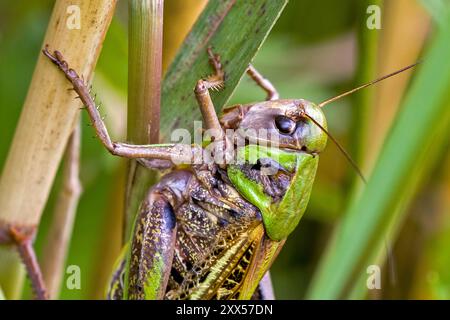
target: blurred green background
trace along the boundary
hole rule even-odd
[[[254,60],[254,65],[277,87],[282,98],[302,98],[319,102],[352,88],[359,84],[418,61],[430,46],[443,18],[440,6],[446,1],[428,1],[424,4],[415,0],[371,1],[296,0],[289,2],[276,25]],[[404,216],[397,236],[387,238],[386,247],[391,253],[383,270],[383,290],[371,290],[366,296],[370,298],[402,298],[449,299],[450,294],[450,159],[447,125],[439,144],[433,145],[434,159],[404,208]],[[95,138],[83,112],[81,179],[84,188],[77,214],[67,264],[80,266],[82,274],[81,290],[69,290],[63,285],[60,298],[65,299],[102,298],[103,289],[113,258],[119,250],[120,232],[118,228],[122,208],[125,179],[125,162],[109,155]],[[361,186],[355,179],[355,172],[331,142],[323,154],[309,207],[299,226],[290,237],[271,271],[277,299],[300,299],[304,297],[334,229]],[[0,1],[0,168],[4,165],[51,12],[53,1]],[[384,139],[415,73],[407,73],[330,105],[325,109],[330,131],[353,155],[367,175],[371,172]],[[113,21],[107,35],[96,70],[93,87],[103,105],[102,112],[107,115],[106,122],[114,138],[123,139],[126,130],[127,60],[127,3],[120,0]],[[170,50],[177,45],[201,7],[200,1],[194,6],[174,0],[167,0],[165,8],[165,66],[174,54]],[[262,100],[265,96],[250,80],[244,77],[229,104]],[[61,179],[58,174],[41,223],[36,244],[39,257]],[[367,7],[370,2],[382,5],[382,30],[366,29]],[[29,283],[25,283],[25,296],[30,297]]]

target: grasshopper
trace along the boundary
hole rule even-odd
[[[246,73],[267,93],[266,101],[225,108],[220,119],[216,113],[210,95],[210,89],[220,89],[224,84],[224,75],[219,56],[208,49],[209,62],[214,70],[213,75],[198,81],[194,90],[206,129],[215,132],[202,146],[173,144],[136,145],[112,141],[86,85],[74,70],[70,68],[60,52],[50,53],[46,47],[43,52],[65,75],[85,106],[97,136],[111,154],[139,161],[144,166],[166,172],[160,181],[149,190],[137,213],[131,239],[125,246],[113,272],[107,294],[107,299],[271,299],[273,295],[268,272],[290,233],[296,228],[307,206],[321,153],[330,137],[350,160],[348,155],[328,132],[326,119],[321,109],[325,104],[412,67],[410,66],[319,104],[302,99],[280,99],[275,87],[250,65]],[[238,132],[255,132],[261,129],[267,130],[276,139],[264,139],[257,136],[246,137],[241,145],[236,144],[237,135],[230,137],[224,132],[229,129]],[[224,162],[192,163],[196,155],[205,153],[206,148],[212,150],[212,156],[223,155]],[[232,163],[230,155],[237,155],[241,162]]]

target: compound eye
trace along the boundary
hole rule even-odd
[[[285,116],[277,116],[275,119],[275,123],[277,128],[281,133],[286,134],[291,134],[295,131],[296,127],[296,122],[289,118]]]

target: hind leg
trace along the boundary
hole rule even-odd
[[[275,100],[279,99],[279,94],[276,89],[269,80],[263,77],[253,66],[254,65],[249,65],[248,70],[247,68],[247,73],[256,83],[259,86],[267,93],[267,97],[266,100]]]
[[[33,246],[33,239],[28,235],[23,233],[18,229],[10,226],[10,236],[14,242],[16,246],[20,256],[25,266],[33,288],[35,295],[38,300],[44,300],[48,299],[48,296],[41,271],[37,259]]]
[[[157,190],[153,190],[147,197],[141,205],[134,225],[133,236],[131,240],[126,263],[124,286],[124,299],[153,300],[159,300],[164,298],[165,292],[171,271],[176,237],[176,221],[173,209],[166,196]]]
[[[195,155],[201,151],[201,147],[192,147],[188,145],[176,144],[135,145],[121,142],[114,142],[109,135],[108,131],[97,108],[94,98],[90,94],[89,89],[83,79],[77,74],[75,70],[69,68],[68,64],[64,59],[62,55],[58,50],[51,54],[46,47],[43,51],[44,55],[50,59],[65,75],[72,85],[74,90],[84,105],[89,115],[92,125],[95,130],[97,136],[105,147],[111,154],[128,158],[137,159],[137,158],[156,159],[171,161],[175,159],[180,163],[191,163]]]

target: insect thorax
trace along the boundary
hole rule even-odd
[[[238,298],[243,279],[257,249],[261,250],[262,242],[269,240],[265,237],[261,214],[257,207],[242,197],[236,190],[230,181],[226,172],[218,169],[214,172],[201,170],[191,174],[189,180],[186,179],[185,194],[183,201],[175,205],[175,212],[177,223],[177,233],[174,258],[166,296],[169,299],[187,299],[194,298],[223,299]],[[276,202],[280,200],[290,183],[291,174],[284,172],[269,176],[261,173],[261,164],[238,164],[239,169],[246,176],[262,186],[265,192]],[[239,261],[235,261],[234,267],[227,271],[227,275],[222,275],[222,279],[216,279],[214,275],[214,268],[228,260],[223,257],[229,254],[241,257]],[[207,190],[198,177],[207,175],[211,190]],[[218,288],[214,288],[213,279],[215,284],[220,283]],[[178,175],[177,170],[168,175]]]

